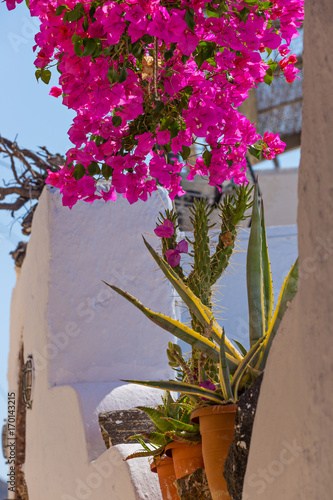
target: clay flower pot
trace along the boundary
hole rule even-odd
[[[225,461],[234,435],[234,426],[237,404],[232,405],[222,405],[210,406],[197,409],[192,414],[191,420],[197,423],[199,422],[202,439],[202,449],[204,465],[210,490],[213,500],[228,500],[232,498],[228,494],[226,482],[223,475]]]
[[[163,500],[179,500],[176,487],[174,483],[176,479],[172,458],[164,457],[156,463],[151,464],[151,471],[158,474],[158,477]]]
[[[201,443],[192,445],[187,444],[178,442],[172,442],[166,446],[165,452],[167,456],[172,457],[173,461],[176,479],[183,477],[191,473],[200,468],[204,468],[202,453],[202,447]]]

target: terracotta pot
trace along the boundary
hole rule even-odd
[[[200,408],[194,411],[191,418],[192,421],[200,424],[200,431],[202,438],[202,447],[203,459],[209,487],[213,500],[228,500],[232,498],[228,494],[226,482],[223,475],[225,461],[234,435],[234,425],[237,405],[218,405]]]
[[[165,450],[166,455],[172,456],[176,478],[178,479],[193,472],[199,468],[203,468],[202,447],[201,443],[192,445],[177,442],[173,442],[168,444]]]
[[[163,500],[179,500],[176,487],[175,487],[174,483],[176,479],[172,458],[164,457],[155,464],[153,463],[151,466],[151,471],[158,474],[158,477]]]

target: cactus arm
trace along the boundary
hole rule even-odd
[[[258,203],[258,188],[256,184],[255,189],[252,216],[252,221],[247,254],[247,266],[246,266],[249,315],[249,325],[250,347],[254,345],[259,338],[263,337],[265,330],[264,304],[263,283],[262,260],[262,241],[261,224]]]
[[[225,401],[223,397],[217,393],[213,391],[193,385],[175,381],[148,381],[126,380],[122,380],[123,382],[134,383],[140,385],[177,392],[194,395],[202,398],[203,397],[220,404],[224,403]]]
[[[160,216],[158,220],[163,225],[164,220],[168,219],[173,223],[174,229],[174,233],[171,237],[167,238],[161,237],[162,246],[162,255],[164,256],[166,251],[170,249],[175,249],[177,245],[177,230],[179,225],[177,224],[178,216],[174,209],[170,210],[166,209],[165,214],[159,213]],[[181,265],[178,265],[173,268],[177,275],[184,281],[187,281],[185,276]]]
[[[236,187],[236,194],[230,197],[226,197],[224,202],[220,206],[221,229],[218,243],[216,247],[215,252],[211,259],[211,286],[221,277],[222,273],[227,267],[234,248],[234,245],[237,234],[237,225],[246,218],[244,214],[251,205],[249,201],[253,187],[249,191],[246,186]]]
[[[190,275],[188,281],[188,286],[201,301],[205,305],[211,307],[211,268],[210,264],[209,231],[209,217],[211,214],[213,209],[209,209],[206,201],[202,199],[200,200],[196,200],[194,208],[189,209],[192,215],[190,218],[192,224],[194,241],[193,246],[193,270]]]
[[[180,296],[189,308],[192,313],[197,317],[198,321],[206,327],[211,329],[214,340],[219,344],[222,336],[222,330],[215,320],[212,312],[208,307],[203,305],[199,299],[195,295],[174,272],[172,268],[160,257],[144,238],[143,238],[147,248],[158,265],[166,277],[174,287]],[[226,336],[226,352],[241,362],[243,356],[242,356],[229,340]]]
[[[298,283],[298,258],[297,258],[286,278],[281,289],[277,305],[269,328],[266,334],[261,355],[257,363],[256,369],[260,370],[264,370],[269,352],[271,346],[279,326],[285,313],[297,291]]]
[[[219,349],[214,343],[180,322],[160,313],[156,313],[141,304],[141,302],[128,293],[122,290],[117,287],[104,282],[106,284],[115,291],[125,298],[140,310],[153,322],[165,330],[175,335],[176,337],[197,348],[201,351],[205,353],[217,362],[219,355]],[[228,359],[230,363],[230,367],[232,370],[237,368],[239,360],[231,355],[228,354]]]
[[[265,226],[264,213],[264,206],[262,202],[261,207],[261,221],[262,243],[262,260],[263,280],[264,302],[265,321],[265,325],[266,330],[268,329],[271,321],[273,310],[273,288],[270,263],[268,252],[266,232]]]

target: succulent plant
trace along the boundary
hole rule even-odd
[[[283,316],[297,290],[298,274],[298,259],[293,266],[283,284],[275,310],[273,315],[273,291],[265,228],[263,204],[260,212],[258,201],[258,191],[256,186],[252,214],[252,221],[247,256],[247,284],[249,308],[249,333],[250,347],[248,352],[238,341],[236,348],[216,321],[209,302],[207,292],[201,288],[194,288],[195,280],[190,276],[182,280],[179,269],[172,268],[144,239],[146,247],[164,274],[184,301],[196,323],[192,321],[192,328],[163,314],[154,312],[144,306],[135,298],[126,292],[112,285],[110,287],[129,301],[139,309],[152,321],[164,329],[192,346],[192,351],[197,350],[210,360],[217,369],[213,380],[208,378],[215,386],[215,390],[200,386],[212,365],[203,363],[198,365],[195,358],[192,359],[192,368],[197,375],[195,380],[189,378],[184,367],[180,361],[180,353],[175,349],[171,352],[169,344],[169,359],[174,366],[177,362],[183,374],[183,380],[167,381],[127,381],[189,395],[198,404],[207,401],[223,404],[237,401],[240,390],[247,388],[260,372],[264,370],[269,351]],[[208,273],[206,264],[199,267],[195,264],[196,257],[194,252],[193,276],[198,276],[204,272]],[[200,244],[203,252],[207,252],[207,240],[201,237]],[[228,262],[230,256],[224,252],[224,270]],[[217,250],[209,262],[217,266],[214,256]],[[222,270],[223,266],[219,265],[219,271],[214,274],[214,279]],[[229,221],[228,229],[232,232],[233,223]],[[203,298],[198,297],[191,287],[195,289]],[[220,232],[220,241],[225,233]],[[214,268],[214,266],[210,268],[210,277]],[[194,245],[198,237],[194,236]]]
[[[169,391],[165,391],[164,395],[162,398],[163,404],[156,407],[146,407],[140,406],[138,408],[147,414],[155,426],[155,432],[145,433],[134,435],[129,438],[140,442],[142,449],[128,456],[125,460],[138,457],[150,457],[159,458],[164,455],[165,448],[168,444],[174,441],[189,444],[195,444],[201,441],[199,425],[191,422],[190,417],[195,406],[187,396],[182,396],[176,400],[173,399]]]

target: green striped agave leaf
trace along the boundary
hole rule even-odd
[[[200,323],[210,330],[214,339],[219,346],[222,336],[222,330],[215,320],[213,314],[209,308],[203,304],[200,300],[184,283],[177,275],[164,259],[160,257],[143,237],[146,246],[150,253],[166,277],[174,287],[180,296],[184,301],[190,310],[196,317]],[[225,342],[227,353],[237,360],[242,361],[242,356],[229,340],[226,337]]]
[[[286,311],[297,291],[298,287],[298,258],[297,258],[289,273],[285,279],[281,289],[278,301],[270,326],[266,334],[266,337],[263,344],[263,350],[256,367],[255,368],[259,370],[264,370],[269,352],[271,346],[279,326]]]
[[[251,369],[250,364],[251,362],[258,353],[262,347],[265,337],[261,337],[256,343],[247,353],[237,369],[235,373],[232,378],[231,385],[234,400],[237,401],[238,399],[238,391],[239,385],[247,369]]]
[[[264,206],[262,201],[261,206],[261,222],[262,244],[262,261],[263,283],[264,305],[265,322],[265,326],[266,330],[269,328],[272,316],[273,310],[273,288],[271,272],[270,263],[268,252],[266,232],[264,216]]]
[[[220,348],[219,371],[219,376],[221,388],[223,396],[226,401],[233,399],[233,394],[231,389],[230,380],[230,375],[225,349],[225,333],[223,328],[223,331]]]
[[[203,398],[203,397],[222,405],[225,401],[223,396],[213,391],[190,384],[174,381],[148,381],[126,380],[121,380],[129,383],[134,383],[140,385],[157,388],[158,389],[167,390],[175,392],[180,392],[184,394],[194,395]]]
[[[142,303],[130,294],[115,286],[104,282],[108,286],[116,292],[125,298],[140,310],[153,322],[165,330],[171,333],[181,340],[182,340],[205,353],[212,359],[217,362],[219,358],[219,349],[214,343],[180,322],[162,314],[154,312],[142,305]],[[231,369],[236,369],[239,363],[238,360],[228,354],[228,359],[231,364]]]
[[[247,274],[247,284],[249,315],[249,325],[250,347],[256,344],[259,338],[263,338],[265,331],[265,321],[264,304],[263,281],[262,254],[262,235],[261,222],[258,203],[258,186],[256,185],[254,194],[254,198],[251,227],[247,255],[247,264],[246,268]]]

